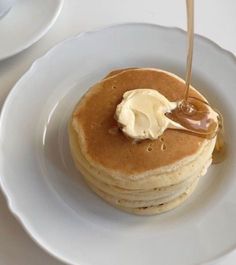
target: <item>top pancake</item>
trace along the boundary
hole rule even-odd
[[[165,167],[165,168],[172,167],[178,162],[183,161],[187,158],[193,160],[196,155],[207,141],[200,137],[183,131],[167,129],[157,140],[145,140],[135,144],[133,140],[125,136],[121,130],[116,130],[117,123],[114,117],[117,105],[121,102],[123,94],[129,90],[141,88],[150,88],[158,91],[171,101],[177,101],[182,99],[185,91],[185,85],[182,79],[167,72],[155,69],[145,69],[132,69],[119,72],[114,72],[106,78],[92,87],[80,101],[73,112],[72,121],[72,125],[77,133],[80,146],[83,154],[88,161],[99,169],[99,167],[108,172],[116,172],[124,176],[140,174]],[[191,88],[190,95],[205,100],[197,91]],[[166,148],[163,149],[163,142]]]

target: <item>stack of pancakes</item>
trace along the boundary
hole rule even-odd
[[[197,185],[200,176],[204,175],[212,160],[211,159],[216,139],[206,139],[184,131],[168,129],[156,140],[145,140],[138,142],[124,135],[118,126],[114,116],[117,105],[122,101],[122,97],[125,92],[132,89],[145,88],[155,89],[171,101],[177,101],[183,98],[185,87],[184,81],[175,75],[161,70],[148,68],[131,68],[112,72],[100,82],[96,84],[84,95],[75,108],[69,124],[69,136],[71,152],[77,167],[92,190],[105,200],[114,206],[131,213],[146,215],[161,213],[177,207],[189,197]],[[192,87],[189,95],[205,100],[203,96]]]

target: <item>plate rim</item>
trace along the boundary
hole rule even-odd
[[[34,38],[29,41],[23,45],[7,53],[1,57],[0,58],[0,62],[12,57],[15,55],[16,55],[30,47],[40,40],[43,36],[47,34],[47,33],[55,23],[57,19],[60,14],[64,4],[64,0],[55,0],[56,6],[55,4],[55,9],[51,17],[50,21],[48,21],[43,29],[39,31],[39,34]]]
[[[61,41],[52,47],[46,52],[41,56],[36,59],[31,65],[22,75],[14,85],[7,96],[0,110],[0,143],[1,145],[2,137],[1,133],[2,129],[2,121],[6,111],[8,105],[14,94],[18,91],[18,87],[21,82],[26,78],[31,75],[34,70],[40,62],[48,58],[54,51],[68,42],[85,37],[89,35],[118,27],[133,26],[141,26],[152,27],[164,30],[179,32],[181,34],[186,34],[185,30],[181,28],[173,26],[173,27],[161,25],[153,23],[145,22],[124,22],[120,23],[116,23],[94,28],[93,30],[83,31],[78,34],[73,35]],[[8,208],[21,225],[26,232],[37,245],[47,252],[50,255],[61,261],[71,265],[78,265],[78,263],[74,263],[64,256],[56,251],[47,246],[43,240],[39,238],[37,234],[33,232],[23,213],[18,210],[15,203],[11,197],[9,190],[2,174],[2,162],[0,157],[0,188],[5,197]],[[232,52],[224,48],[218,44],[214,41],[200,34],[195,34],[194,37],[203,41],[214,47],[220,53],[228,57],[236,66],[236,55]],[[225,258],[229,254],[236,250],[236,245],[227,250],[222,253],[224,254],[219,254],[212,258],[202,263],[198,263],[198,265],[209,265],[215,262],[217,262]],[[62,8],[64,0],[60,0],[61,4],[60,8]],[[60,12],[60,9],[57,15],[54,19],[56,19]],[[0,148],[0,154],[4,154],[3,153]]]

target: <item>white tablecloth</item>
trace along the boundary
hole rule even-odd
[[[75,35],[82,31],[86,31],[98,27],[110,24],[133,21],[157,23],[163,25],[185,28],[186,23],[185,10],[185,0],[98,0],[65,0],[65,4],[57,21],[50,31],[37,43],[22,53],[7,60],[0,62],[0,106],[2,105],[8,93],[15,83],[20,77],[29,67],[35,59],[41,56],[55,44],[71,35]],[[0,191],[0,265],[60,265],[65,264],[52,257],[34,243],[27,233],[24,231],[19,223],[8,210],[3,194]],[[196,0],[196,32],[208,37],[216,42],[224,48],[236,53],[236,0]],[[227,265],[236,265],[236,251],[212,264]]]

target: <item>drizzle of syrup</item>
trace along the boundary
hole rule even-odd
[[[189,96],[190,85],[191,81],[192,69],[193,47],[194,41],[194,0],[186,0],[187,14],[188,47],[187,61],[186,64],[186,75],[185,82],[186,86],[183,100],[178,103],[176,108],[170,113],[167,113],[166,116],[171,119],[183,126],[186,130],[197,135],[205,138],[210,139],[217,137],[216,142],[215,148],[212,155],[213,163],[219,163],[223,161],[226,157],[226,148],[224,140],[223,116],[217,111],[212,113],[212,109],[207,102],[197,98]],[[218,114],[216,118],[216,113]]]
[[[212,112],[208,103],[202,103],[204,102],[193,97],[189,97],[187,101],[181,101],[176,108],[169,113],[166,113],[166,116],[172,120],[179,123],[186,130],[192,133],[194,133],[204,138],[211,139],[215,137],[218,129],[218,115],[216,112]]]

